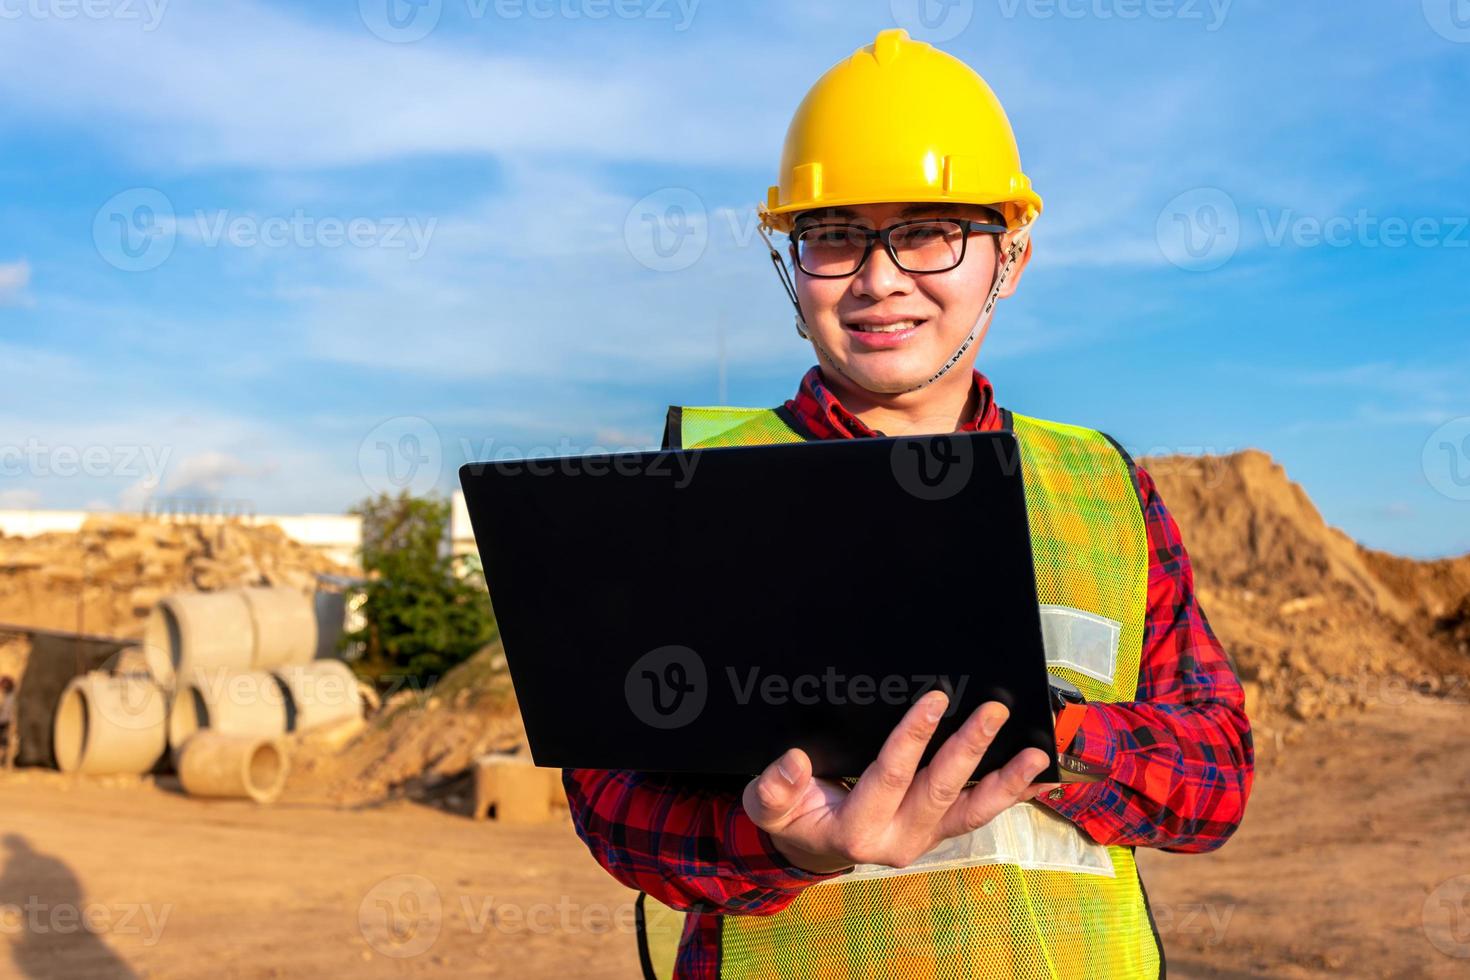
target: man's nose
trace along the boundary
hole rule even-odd
[[[910,293],[913,288],[913,279],[895,264],[893,260],[881,243],[875,243],[873,250],[861,269],[854,276],[852,286],[853,294],[871,299],[881,299],[889,295]]]

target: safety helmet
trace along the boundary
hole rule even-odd
[[[892,28],[827,71],[806,94],[790,123],[781,158],[778,184],[769,188],[765,204],[759,210],[762,224],[772,230],[790,233],[796,213],[816,208],[892,202],[937,202],[985,205],[1000,212],[1011,230],[1028,225],[1042,210],[1042,201],[1021,168],[1016,139],[1002,105],[985,81],[964,62],[923,42],[911,40],[906,31]]]

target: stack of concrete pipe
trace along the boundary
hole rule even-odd
[[[145,627],[144,652],[151,675],[163,686],[171,689],[197,671],[218,669],[255,670],[310,662],[316,654],[317,628],[312,598],[290,588],[250,588],[209,593],[185,593],[168,596],[156,605]]]
[[[280,793],[289,764],[282,736],[360,720],[362,709],[356,677],[341,660],[315,660],[318,632],[312,599],[292,589],[249,588],[223,592],[175,594],[158,602],[145,628],[144,652],[151,676],[114,677],[98,672],[77,677],[62,696],[54,729],[58,765],[65,771],[145,773],[155,768],[169,748],[183,788],[196,795],[244,797],[266,803]]]

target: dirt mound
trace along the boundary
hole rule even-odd
[[[148,610],[162,596],[178,590],[208,590],[257,585],[291,586],[310,591],[318,574],[351,572],[308,546],[291,539],[276,525],[252,526],[234,522],[199,524],[179,523],[125,516],[90,518],[77,533],[53,533],[26,538],[0,536],[0,622],[126,637],[139,636]]]
[[[1267,733],[1287,722],[1334,716],[1345,708],[1389,700],[1401,703],[1412,689],[1466,698],[1470,662],[1461,631],[1470,633],[1470,556],[1434,562],[1415,561],[1363,548],[1342,532],[1327,525],[1303,489],[1263,452],[1247,451],[1228,456],[1164,457],[1142,460],[1180,526],[1193,563],[1202,605],[1247,685],[1254,725]]]
[[[468,769],[476,757],[487,752],[528,750],[501,648],[498,641],[451,670],[432,690],[406,689],[391,693],[368,727],[341,750],[305,741],[295,752],[286,794],[290,798],[353,805],[397,796],[433,801],[453,810],[467,809]]]

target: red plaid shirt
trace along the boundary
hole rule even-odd
[[[1038,799],[1102,844],[1149,846],[1177,852],[1204,852],[1220,847],[1239,825],[1253,781],[1253,749],[1242,689],[1231,664],[1196,600],[1191,565],[1178,529],[1146,471],[1138,468],[1138,484],[1150,548],[1147,609],[1136,701],[1088,705],[1068,752],[1107,771],[1102,782],[1069,784]],[[807,885],[828,878],[790,866],[744,812],[740,800],[743,780],[712,779],[699,783],[628,771],[568,770],[563,776],[576,829],[600,864],[624,884],[693,914],[678,960],[678,976],[692,980],[718,977],[720,915],[769,915],[784,909]],[[787,407],[810,436],[821,439],[867,437],[877,434],[839,404],[814,366]],[[996,430],[1004,424],[989,381],[977,371],[978,410],[961,431]]]

